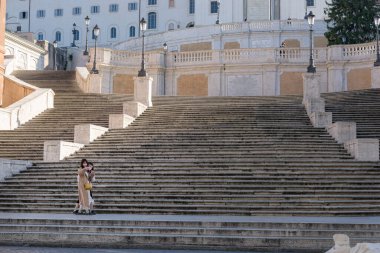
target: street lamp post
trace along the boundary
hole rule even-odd
[[[139,72],[138,73],[138,77],[146,77],[145,63],[144,58],[144,49],[145,45],[144,44],[145,32],[147,28],[147,24],[144,18],[143,17],[140,21],[140,30],[142,33],[142,57],[141,68]]]
[[[94,28],[93,29],[93,33],[95,41],[94,56],[93,67],[91,71],[92,74],[98,74],[99,72],[96,68],[96,61],[97,53],[96,55],[97,50],[96,49],[97,43],[97,39],[100,33],[100,29],[97,24],[96,24]]]
[[[75,38],[77,30],[76,29],[76,25],[77,24],[73,23],[73,31],[72,29],[73,37],[73,41],[71,46],[73,47],[77,47],[75,43]]]
[[[163,82],[164,80],[163,85],[163,95],[165,95],[166,91],[166,69],[167,65],[166,60],[167,56],[168,46],[166,42],[163,44],[164,56],[164,74],[163,78],[164,78]]]
[[[85,48],[85,52],[84,50],[83,55],[86,55],[90,54],[88,52],[88,35],[89,29],[90,19],[87,15],[85,18],[86,30],[86,35]]]
[[[310,27],[310,54],[309,65],[307,68],[307,73],[316,73],[316,68],[314,65],[313,45],[313,28],[315,17],[315,16],[312,11],[310,11],[307,17],[308,23]]]
[[[220,22],[220,0],[217,0],[217,17],[216,24],[219,24]]]
[[[374,61],[374,66],[380,66],[380,60],[379,43],[379,30],[380,20],[380,16],[378,15],[377,14],[374,18],[374,22],[376,27],[376,32],[377,48],[377,55],[375,63]]]
[[[57,46],[57,42],[56,39],[53,43],[54,50],[54,54],[53,67],[54,70],[57,70],[57,66],[56,57],[57,59],[56,54],[57,48],[58,44]]]

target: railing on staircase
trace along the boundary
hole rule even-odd
[[[165,55],[163,51],[153,51],[145,53],[145,62],[148,67],[157,67],[161,66],[170,67],[182,66],[218,64],[218,65],[229,64],[264,64],[268,63],[293,64],[308,64],[310,56],[310,50],[307,48],[254,48],[246,49],[209,50],[182,52],[167,52]],[[330,61],[369,60],[372,61],[375,57],[376,51],[376,47],[374,43],[338,46],[333,46],[326,48],[316,48],[313,51],[315,63],[326,64]],[[100,48],[98,52],[97,62],[109,65],[139,67],[141,63],[141,53],[128,51],[105,49]]]

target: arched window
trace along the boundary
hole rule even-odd
[[[62,36],[60,31],[57,31],[55,34],[55,39],[58,43],[59,42],[62,40]]]
[[[136,30],[135,26],[131,26],[129,29],[129,37],[135,37],[136,35]]]
[[[148,15],[148,29],[156,29],[157,27],[156,21],[157,15],[155,12],[150,12]]]
[[[117,37],[117,31],[115,27],[112,27],[110,31],[110,35],[111,39],[113,39]]]
[[[41,40],[39,41],[44,40],[44,36],[42,32],[39,32],[37,36],[37,40]]]
[[[78,41],[79,39],[79,30],[76,30],[74,36],[74,40]]]
[[[175,23],[170,23],[168,26],[168,30],[171,31],[169,30],[174,30],[175,25],[173,24]]]

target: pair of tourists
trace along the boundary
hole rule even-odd
[[[78,186],[78,200],[76,204],[75,208],[73,212],[75,214],[95,214],[95,211],[93,210],[94,202],[91,189],[92,189],[92,184],[95,180],[95,173],[93,164],[89,162],[85,159],[82,159],[80,167],[78,170],[77,180]]]

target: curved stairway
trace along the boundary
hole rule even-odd
[[[55,71],[17,71],[12,74],[26,82],[41,88],[49,88],[53,89],[55,93],[54,108],[47,110],[15,130],[9,131],[0,131],[0,157],[3,158],[25,160],[43,160],[43,143],[47,140],[61,140],[70,142],[74,142],[74,126],[80,124],[93,124],[105,127],[108,127],[108,115],[114,113],[122,113],[122,102],[133,100],[132,96],[116,95],[84,94],[79,88],[75,80],[75,72]]]
[[[0,211],[9,213],[0,213],[0,243],[52,246],[83,246],[83,241],[91,241],[93,246],[106,247],[255,250],[260,251],[323,252],[333,246],[332,236],[337,233],[347,233],[352,243],[363,242],[378,242],[380,238],[380,219],[372,216],[380,214],[380,177],[379,163],[357,162],[322,129],[313,128],[299,97],[212,97],[206,98],[166,97],[154,98],[154,105],[126,129],[112,130],[64,161],[53,163],[40,162],[41,155],[30,148],[22,149],[23,140],[37,143],[51,131],[53,139],[73,130],[73,125],[81,121],[106,126],[106,121],[95,113],[105,113],[106,104],[118,113],[121,107],[113,104],[128,100],[126,96],[84,94],[69,89],[56,80],[52,82],[30,77],[24,78],[45,88],[55,83],[57,113],[45,112],[12,133],[16,133],[0,149],[0,157],[23,157],[36,160],[32,167],[0,184]],[[95,163],[97,181],[93,191],[96,203],[97,216],[69,216],[76,201],[76,170],[82,157]],[[89,104],[96,104],[91,119],[87,119],[86,102],[94,97]],[[3,153],[8,147],[12,147],[12,153]],[[73,141],[71,132],[65,140]],[[335,216],[362,216],[357,218]],[[68,104],[70,112],[63,110]]]
[[[76,199],[76,182],[75,175],[80,159],[85,158],[95,163],[98,182],[95,186],[96,206],[99,213],[170,214],[245,215],[380,215],[379,174],[378,163],[357,162],[322,129],[316,129],[312,127],[299,97],[180,98],[166,97],[154,99],[154,107],[150,108],[128,128],[110,131],[66,160],[59,163],[47,163],[39,162],[25,172],[8,179],[0,187],[0,211],[70,212]]]

